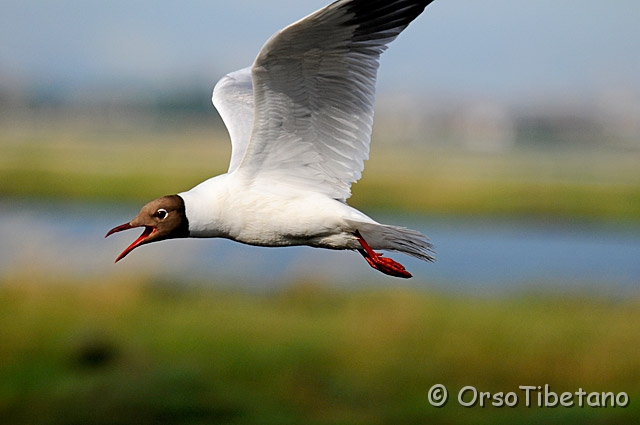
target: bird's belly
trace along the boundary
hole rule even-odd
[[[344,247],[353,236],[337,219],[328,219],[321,222],[305,220],[300,217],[287,216],[280,218],[271,216],[268,222],[257,220],[247,222],[238,233],[230,238],[239,242],[254,245],[271,247],[305,245],[339,249]]]
[[[236,226],[228,235],[231,239],[248,244],[262,246],[288,246],[305,245],[333,249],[352,249],[357,247],[357,240],[354,236],[348,218],[358,215],[365,216],[341,202],[332,199],[311,197],[309,198],[281,199],[264,200],[270,205],[258,206],[254,205],[243,208]],[[263,212],[269,210],[269,215]]]

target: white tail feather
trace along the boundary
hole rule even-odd
[[[433,246],[429,241],[427,237],[418,231],[402,227],[375,223],[354,222],[352,227],[359,231],[363,238],[369,245],[372,249],[397,251],[431,263],[435,261]]]

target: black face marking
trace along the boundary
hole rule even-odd
[[[170,225],[170,229],[163,238],[184,238],[189,236],[189,223],[186,214],[184,200],[178,195],[169,195],[159,199],[161,208],[156,209],[156,217]]]
[[[112,229],[107,233],[107,237],[111,234],[135,228],[143,227],[144,231],[138,238],[121,253],[116,260],[116,263],[123,258],[136,248],[142,245],[157,241],[176,238],[184,238],[189,237],[189,225],[184,204],[184,200],[178,195],[171,195],[159,198],[146,204],[135,218],[128,223],[123,224]]]

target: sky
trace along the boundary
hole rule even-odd
[[[159,89],[192,83],[212,86],[224,73],[250,65],[263,43],[276,31],[327,4],[329,0],[108,0],[3,0],[0,15],[0,85],[91,88],[97,86],[149,87]],[[587,93],[614,88],[640,92],[640,0],[539,0],[535,1],[503,0],[436,0],[391,46],[383,56],[379,79],[379,90],[390,92],[413,90],[463,95],[468,94],[513,98],[546,93]]]

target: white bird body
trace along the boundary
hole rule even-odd
[[[251,180],[244,178],[242,173],[233,172],[209,179],[187,192],[178,194],[184,199],[186,213],[189,218],[191,237],[221,237],[252,245],[269,246],[309,245],[315,247],[335,249],[356,249],[360,246],[353,234],[355,230],[353,223],[377,224],[374,220],[346,204],[322,194],[290,186],[277,181]],[[241,197],[235,194],[242,193]]]
[[[252,245],[271,246],[306,245],[321,248],[359,251],[371,266],[387,274],[399,277],[412,277],[401,264],[372,251],[376,249],[399,251],[427,261],[433,261],[431,246],[426,237],[417,231],[378,223],[363,213],[347,205],[351,184],[360,178],[368,155],[373,121],[376,76],[381,53],[433,0],[339,0],[332,4],[281,30],[267,41],[251,67],[228,74],[215,85],[212,100],[228,129],[233,146],[228,173],[207,180],[188,191],[155,200],[146,205],[135,219],[110,231],[107,235],[134,227],[146,227],[143,235],[121,254],[117,261],[141,244],[174,237],[221,237]]]

